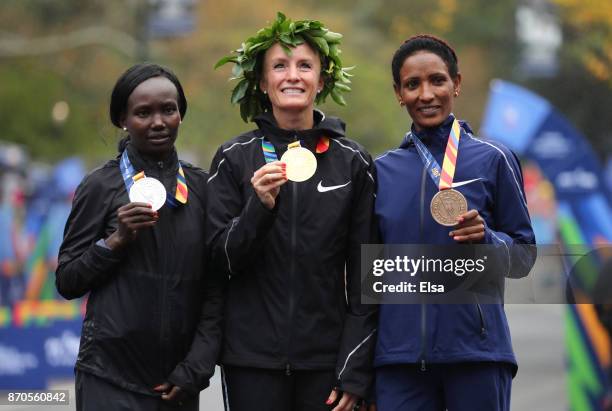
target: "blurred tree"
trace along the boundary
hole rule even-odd
[[[513,14],[516,6],[515,2],[493,2],[486,0],[376,0],[337,0],[333,2],[323,2],[315,0],[302,1],[315,10],[320,8],[350,16],[351,27],[345,32],[347,49],[355,53],[354,58],[356,69],[354,100],[349,96],[349,109],[354,115],[346,118],[349,125],[370,123],[369,129],[378,130],[375,134],[376,142],[366,135],[357,137],[376,153],[397,145],[410,124],[409,116],[398,107],[393,95],[390,63],[394,52],[407,38],[419,33],[430,33],[447,39],[455,48],[459,58],[459,66],[463,76],[462,95],[457,101],[456,113],[477,129],[479,125],[488,94],[488,86],[493,77],[510,78],[513,73],[513,66],[519,51],[516,39]],[[366,71],[367,81],[362,79],[362,71]],[[360,88],[368,93],[360,96]],[[357,112],[353,105],[359,105]]]
[[[108,152],[113,152],[117,135],[107,119],[107,107],[111,88],[118,75],[135,60],[135,35],[136,5],[147,0],[122,1],[116,0],[84,2],[77,0],[5,0],[0,7],[0,77],[4,86],[0,90],[0,114],[7,124],[2,138],[25,145],[34,158],[55,160],[67,155],[80,154],[89,159],[108,157]],[[55,104],[64,100],[69,108],[68,117],[62,121],[54,120],[52,114]]]
[[[564,44],[560,51],[560,71],[552,78],[522,80],[523,84],[551,101],[587,138],[593,146],[600,159],[604,163],[612,152],[612,117],[609,112],[612,105],[612,94],[609,90],[612,86],[612,2],[592,0],[550,0],[557,5],[563,30]]]
[[[356,66],[352,92],[347,96],[348,106],[341,108],[329,102],[322,107],[328,114],[342,117],[348,125],[348,135],[362,143],[375,155],[396,146],[410,125],[409,115],[397,105],[391,85],[390,60],[395,50],[407,37],[420,32],[429,32],[447,38],[457,50],[464,81],[456,112],[477,129],[487,97],[490,79],[498,77],[516,81],[514,69],[520,49],[515,36],[515,2],[491,2],[486,0],[337,0],[333,2],[317,0],[290,2],[286,0],[260,0],[255,8],[247,0],[199,1],[195,5],[196,30],[185,37],[147,40],[144,30],[146,0],[3,0],[0,6],[0,117],[7,119],[2,139],[26,144],[35,158],[54,159],[79,152],[93,164],[115,154],[115,145],[120,133],[108,121],[108,105],[111,88],[119,75],[140,58],[136,50],[139,43],[151,60],[169,66],[177,73],[186,90],[189,106],[178,143],[179,149],[205,168],[221,142],[254,126],[241,122],[237,107],[230,106],[230,67],[213,70],[214,63],[282,11],[294,19],[311,18],[322,20],[334,30],[344,34],[342,49],[346,64]],[[577,74],[575,65],[564,64],[563,75],[555,79],[528,83],[533,89],[551,100],[589,136],[598,139],[612,127],[604,127],[606,115],[601,112],[609,103],[594,106],[585,96],[597,96],[607,102],[605,93],[595,93],[597,81],[584,70]],[[57,101],[65,101],[70,109],[69,117],[61,124],[52,120],[51,113]],[[43,52],[39,41],[51,39],[59,43]],[[22,44],[20,54],[8,54],[9,44]],[[573,99],[558,93],[562,90],[573,93]]]
[[[403,39],[417,32],[428,31],[450,38],[456,45],[461,58],[465,81],[464,93],[459,102],[459,113],[477,125],[487,93],[487,85],[496,70],[488,68],[495,63],[506,69],[505,59],[491,56],[498,48],[486,48],[486,40],[507,41],[513,25],[503,24],[503,16],[512,6],[490,5],[483,0],[437,0],[415,0],[407,3],[398,0],[380,1],[335,2],[305,1],[298,4],[280,0],[261,0],[257,8],[245,7],[245,1],[229,0],[222,2],[197,2],[196,32],[182,38],[150,41],[150,59],[174,68],[184,84],[189,100],[188,114],[181,132],[179,147],[191,151],[205,166],[220,142],[254,126],[240,122],[237,108],[229,105],[229,67],[214,71],[211,67],[219,57],[238,47],[243,40],[274,17],[277,9],[294,18],[318,18],[345,35],[342,48],[347,65],[356,65],[353,92],[348,97],[348,107],[342,108],[330,103],[323,107],[329,114],[341,116],[348,123],[348,134],[362,143],[375,154],[398,144],[410,121],[406,113],[397,106],[392,89],[389,65],[392,54]],[[19,113],[13,113],[15,124],[27,121],[45,124],[28,130],[15,128],[8,131],[7,139],[27,143],[35,156],[51,158],[65,153],[82,152],[91,159],[113,150],[116,133],[107,120],[108,95],[116,77],[137,58],[108,47],[108,43],[95,43],[46,55],[7,59],[1,57],[0,76],[12,71],[17,84],[31,83],[32,72],[39,73],[38,82],[48,82],[64,94],[56,99],[66,100],[71,108],[78,107],[81,111],[72,110],[70,118],[55,135],[57,149],[51,150],[42,143],[55,126],[49,116],[30,117],[28,121]],[[90,26],[104,26],[137,37],[141,29],[142,12],[138,10],[146,0],[121,1],[117,0],[80,2],[76,0],[5,0],[0,18],[3,29],[0,39],[19,36],[32,38],[76,32]],[[49,114],[55,99],[39,98],[34,104],[35,95],[23,88],[21,102]],[[0,89],[0,107],[9,107],[7,91]],[[48,93],[44,88],[37,93]]]
[[[552,0],[559,6],[561,14],[566,24],[570,50],[574,57],[580,61],[593,76],[599,80],[607,82],[612,88],[612,2],[596,0]]]

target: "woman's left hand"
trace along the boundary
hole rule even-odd
[[[483,218],[479,214],[477,210],[473,209],[457,217],[458,224],[455,227],[449,234],[456,242],[464,243],[462,242],[479,243],[484,239],[485,231],[485,223]]]
[[[180,387],[173,385],[165,381],[164,383],[152,388],[157,392],[162,394],[161,398],[166,401],[174,401],[178,403],[178,405],[182,405],[182,391]]]
[[[332,411],[352,411],[355,407],[361,400],[357,395],[346,392],[339,391],[336,387],[331,392],[326,403],[328,405],[332,405],[337,399],[340,394],[340,400],[337,405]]]

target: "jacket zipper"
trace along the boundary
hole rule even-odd
[[[480,322],[480,331],[481,335],[485,335],[487,333],[486,324],[483,311],[481,306],[477,301],[476,305],[479,316]]]
[[[296,182],[291,182],[292,192],[292,198],[291,225],[290,223],[291,231],[291,257],[289,281],[289,330],[287,352],[287,363],[285,368],[285,372],[287,376],[291,375],[290,353],[292,341],[292,327],[291,327],[294,311],[294,292],[293,285],[295,273],[295,257],[297,242],[297,218],[298,196],[298,186]]]
[[[426,305],[422,303],[421,308],[421,341],[422,345],[421,356],[421,371],[426,371],[426,363],[425,359],[426,345]]]
[[[426,371],[426,362],[425,358],[426,350],[426,341],[427,343],[426,334],[427,330],[426,321],[427,317],[426,312],[426,304],[421,302],[421,350],[420,357],[421,371]],[[424,166],[422,173],[421,179],[420,196],[420,218],[419,239],[422,244],[423,240],[424,218],[425,187],[426,169]]]
[[[164,274],[161,280],[161,288],[160,321],[160,340],[162,348],[167,346],[167,331],[166,324],[167,320],[165,315],[166,311],[167,297],[167,288],[166,284],[167,278]],[[158,178],[163,185],[163,161],[156,162],[158,168],[156,172],[157,175],[151,177]],[[159,258],[164,254],[160,252],[157,256],[157,263],[158,267],[162,267],[162,273],[166,268],[166,260]],[[162,374],[165,367],[166,357],[165,359],[165,350],[160,353],[160,364]],[[157,239],[157,236],[153,237]],[[157,241],[155,241],[156,245]]]

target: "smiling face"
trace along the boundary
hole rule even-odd
[[[305,112],[311,115],[317,93],[323,86],[323,80],[321,76],[321,63],[318,55],[308,44],[303,44],[291,49],[291,56],[287,55],[281,45],[276,43],[266,51],[263,64],[262,79],[260,83],[260,89],[268,94],[276,119],[283,112]]]
[[[394,85],[396,95],[400,103],[404,104],[414,123],[417,130],[439,126],[449,115],[453,109],[454,97],[458,94],[462,76],[458,73],[455,79],[451,78],[447,65],[438,55],[429,51],[420,51],[408,56],[404,61],[399,74],[400,83]]]
[[[126,111],[122,120],[122,125],[127,128],[132,145],[141,153],[155,159],[162,159],[172,152],[177,135],[179,126],[181,120],[178,105],[178,93],[174,84],[165,77],[153,77],[139,84],[133,91],[128,98]]]

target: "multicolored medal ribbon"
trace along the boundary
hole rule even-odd
[[[467,211],[467,201],[463,195],[459,191],[452,189],[452,185],[455,172],[461,135],[461,129],[458,120],[454,117],[444,155],[442,170],[433,156],[419,138],[415,135],[411,134],[412,141],[414,142],[420,157],[430,176],[440,191],[432,198],[430,205],[431,214],[435,221],[444,226],[453,226],[457,224],[457,217]]]
[[[301,141],[296,141],[287,145],[287,150],[281,158],[282,162],[286,163],[286,172],[288,180],[298,182],[302,182],[307,180],[315,174],[317,167],[317,160],[313,153],[309,150],[301,146]],[[274,146],[264,137],[262,140],[262,149],[266,163],[270,163],[278,159]],[[320,137],[317,143],[316,149],[316,153],[322,153],[328,150],[329,146],[329,138],[325,137]]]
[[[152,205],[153,210],[157,210],[165,204],[172,208],[175,208],[182,204],[186,204],[188,197],[188,190],[184,173],[180,161],[178,165],[176,191],[174,196],[167,193],[162,183],[157,180],[157,179],[145,176],[144,171],[136,172],[128,157],[127,150],[124,150],[120,160],[120,170],[131,202],[146,202]]]

